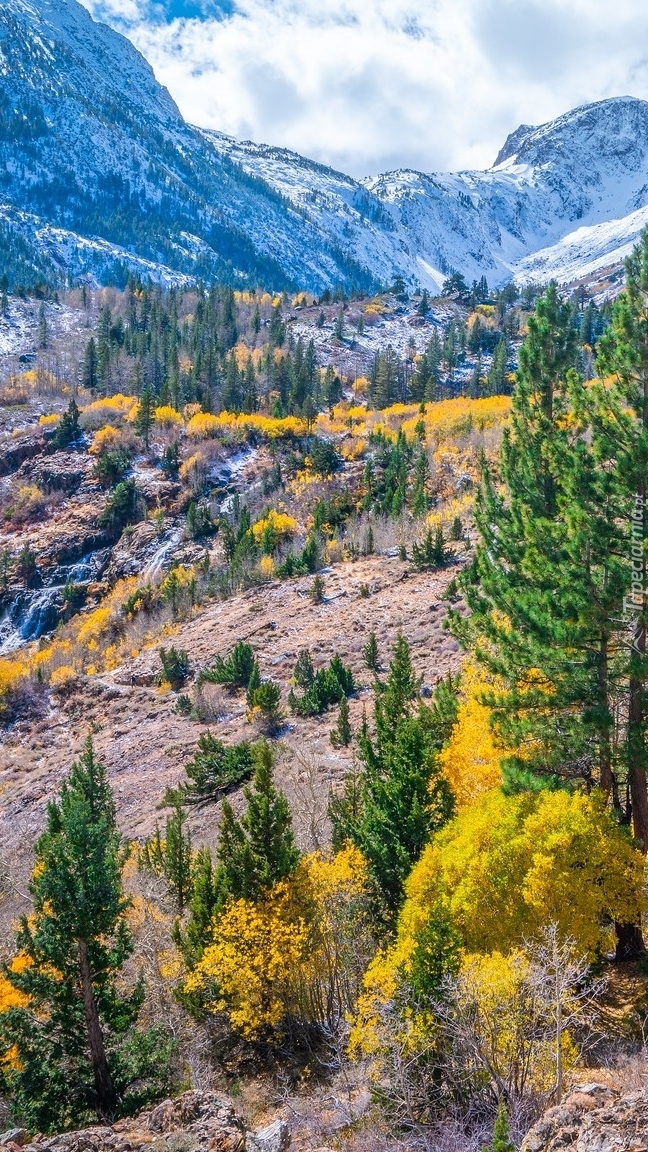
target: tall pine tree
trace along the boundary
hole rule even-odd
[[[168,1089],[169,1042],[160,1029],[140,1034],[134,1029],[145,990],[140,982],[128,994],[123,990],[122,968],[133,950],[121,875],[127,851],[116,826],[114,803],[103,765],[97,760],[90,737],[78,762],[74,763],[58,800],[49,804],[46,829],[36,844],[36,863],[30,883],[34,913],[23,918],[16,938],[20,962],[6,969],[7,979],[27,998],[24,1006],[11,1008],[0,1016],[0,1036],[4,1050],[13,1049],[16,1058],[4,1069],[14,1118],[32,1130],[46,1131],[82,1123],[96,1116],[107,1119],[134,1109]]]
[[[388,924],[392,924],[402,901],[405,881],[430,835],[451,817],[454,805],[450,789],[437,768],[435,754],[450,732],[446,715],[440,725],[442,712],[422,706],[419,696],[420,682],[414,674],[408,642],[400,634],[395,644],[388,677],[384,685],[378,685],[374,711],[375,734],[372,739],[365,720],[358,739],[362,771],[347,778],[342,796],[333,798],[330,806],[334,844],[338,849],[348,840],[361,850],[366,860],[374,886],[378,910]]]

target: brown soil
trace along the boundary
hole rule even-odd
[[[312,577],[273,583],[200,608],[191,620],[178,624],[173,634],[160,642],[188,650],[194,671],[211,665],[218,654],[226,654],[240,638],[251,642],[258,656],[262,675],[282,682],[286,721],[280,733],[277,778],[293,802],[298,838],[304,848],[318,847],[326,840],[326,807],[330,789],[341,782],[353,759],[352,749],[334,749],[328,736],[337,718],[334,710],[317,719],[300,719],[289,714],[285,701],[298,651],[310,647],[316,668],[328,662],[336,651],[352,669],[360,689],[350,703],[352,725],[358,728],[364,707],[371,718],[372,677],[363,666],[362,650],[371,631],[375,631],[384,665],[400,628],[410,642],[416,671],[423,677],[423,693],[459,664],[458,644],[441,627],[447,608],[441,597],[454,569],[421,575],[395,558],[374,556],[352,563],[342,563],[324,573],[325,600],[315,605],[309,595]],[[157,644],[111,673],[82,678],[62,693],[51,693],[48,713],[43,719],[19,722],[5,732],[0,743],[0,841],[4,860],[11,860],[10,884],[23,892],[34,839],[44,824],[47,802],[54,795],[91,729],[115,792],[121,829],[128,838],[146,838],[164,814],[158,811],[167,787],[177,785],[202,733],[209,729],[228,743],[257,735],[247,720],[244,694],[230,695],[219,689],[207,689],[205,696],[211,722],[201,723],[181,716],[176,709],[177,695],[157,688],[160,665]],[[210,805],[191,811],[190,821],[195,840],[214,843],[218,821],[218,806]],[[368,584],[371,595],[362,598],[360,588]],[[240,806],[240,792],[233,797],[235,807]]]

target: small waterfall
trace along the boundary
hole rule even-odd
[[[34,640],[55,628],[58,622],[63,603],[62,586],[44,588],[19,594],[12,603],[6,615],[0,622],[0,655],[13,651],[24,643]]]
[[[107,563],[109,550],[103,549],[88,554],[75,563],[58,567],[52,574],[47,584],[40,588],[21,592],[16,596],[0,621],[0,656],[19,648],[23,644],[39,638],[54,629],[59,621],[64,604],[63,591],[67,583],[86,584],[97,578]]]
[[[154,583],[161,575],[168,560],[180,542],[182,538],[183,533],[182,529],[174,529],[167,540],[160,545],[152,557],[142,574],[143,583]]]
[[[236,491],[234,484],[239,474],[248,463],[258,455],[258,449],[253,447],[247,447],[242,449],[221,465],[218,472],[214,478],[217,484],[227,492],[220,505],[220,512],[229,513],[232,508]]]

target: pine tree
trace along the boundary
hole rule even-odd
[[[97,352],[94,337],[91,337],[86,347],[83,364],[81,382],[83,388],[92,391],[96,388],[98,383],[97,364]]]
[[[150,434],[153,423],[155,406],[155,398],[151,387],[147,384],[144,388],[141,395],[135,422],[135,431],[143,438],[145,446],[148,450],[150,443]]]
[[[375,673],[379,671],[380,665],[378,645],[375,633],[371,632],[362,653],[364,662],[367,669]]]
[[[539,669],[554,682],[560,657],[558,614],[561,606],[556,579],[564,542],[558,507],[563,478],[575,464],[566,418],[570,405],[566,378],[575,357],[575,337],[569,307],[561,303],[553,284],[538,302],[536,314],[529,319],[529,334],[520,352],[520,362],[511,423],[503,438],[500,467],[508,495],[503,499],[486,464],[475,510],[480,539],[473,564],[460,579],[471,613],[468,627],[463,624],[459,613],[450,613],[450,625],[465,643],[472,644],[507,685],[507,691],[499,694],[495,716],[512,747],[529,737],[526,725],[538,723],[540,699],[548,700],[544,686],[529,677],[530,669]],[[547,741],[541,741],[537,763],[547,766],[565,754],[565,728],[552,757],[547,761]],[[533,782],[533,765],[520,769],[529,787]],[[555,704],[569,730],[575,728],[564,709]],[[488,651],[498,654],[490,661]]]
[[[490,395],[500,394],[505,390],[508,355],[507,343],[506,338],[502,336],[495,349],[492,364],[488,376],[488,391]]]
[[[276,788],[273,781],[273,753],[269,744],[264,740],[256,749],[256,767],[251,787],[244,788],[247,809],[241,820],[237,820],[230,805],[223,802],[223,816],[218,848],[218,883],[221,894],[226,893],[228,897],[258,900],[269,887],[293,873],[299,860],[299,853],[294,841],[290,809],[285,795]]]
[[[387,742],[390,738],[390,733],[394,732],[399,721],[410,715],[413,701],[417,700],[419,695],[420,681],[416,675],[412,664],[410,647],[403,634],[399,633],[394,644],[387,681],[379,687],[375,705],[375,723],[379,738]]]
[[[503,439],[500,467],[507,493],[503,497],[486,466],[475,512],[480,539],[474,563],[461,580],[470,611],[468,622],[451,612],[450,625],[498,677],[502,687],[488,697],[495,729],[505,746],[525,750],[504,760],[505,779],[511,788],[537,788],[561,780],[601,785],[625,820],[632,816],[636,837],[648,844],[648,822],[642,700],[646,665],[642,649],[643,610],[640,596],[634,650],[624,604],[632,586],[633,507],[642,498],[648,442],[644,413],[644,383],[648,396],[648,357],[642,362],[642,341],[648,333],[641,283],[643,261],[648,262],[648,238],[644,253],[630,261],[627,290],[615,309],[616,320],[599,367],[611,380],[600,386],[585,386],[573,369],[577,341],[571,306],[561,303],[554,285],[538,301],[521,354],[511,424]],[[643,947],[640,933],[634,926],[617,926],[619,955],[639,954]],[[633,803],[623,812],[626,779]],[[642,513],[636,535],[642,540]]]
[[[415,567],[420,570],[440,568],[444,566],[448,559],[445,547],[442,526],[438,525],[433,536],[432,529],[429,528],[421,544],[415,542],[412,547],[412,557]]]
[[[6,591],[9,581],[9,576],[12,560],[12,556],[10,550],[5,547],[0,552],[0,589]]]
[[[350,711],[347,697],[343,696],[340,702],[338,720],[336,726],[330,733],[331,742],[334,747],[348,747],[353,737],[353,733],[350,721]]]
[[[426,317],[430,309],[428,289],[424,289],[422,293],[421,299],[416,309],[417,314],[422,318]]]
[[[181,914],[189,902],[192,891],[192,853],[190,836],[185,833],[186,814],[180,799],[175,797],[174,810],[166,822],[163,862],[164,872],[176,904],[177,911]]]
[[[63,415],[59,424],[52,438],[52,444],[57,448],[65,448],[74,443],[78,440],[81,434],[79,423],[80,411],[73,397],[70,402],[67,410]]]
[[[487,1147],[483,1152],[516,1152],[515,1147],[510,1138],[507,1112],[504,1105],[500,1105],[494,1127],[492,1143],[489,1150]]]
[[[17,573],[24,583],[26,587],[30,587],[34,581],[37,574],[36,554],[31,549],[28,541],[26,541],[17,558]]]
[[[38,339],[38,343],[39,349],[45,350],[48,345],[48,326],[44,303],[41,302],[39,310]]]
[[[626,593],[623,606],[630,639],[624,707],[628,717],[624,748],[634,832],[644,851],[648,851],[648,792],[646,778],[648,759],[645,730],[648,713],[646,686],[648,679],[648,574],[646,556],[648,481],[648,353],[648,232],[646,228],[640,243],[626,262],[626,287],[614,306],[612,323],[599,343],[597,366],[599,373],[614,380],[612,389],[598,388],[598,418],[595,424],[594,450],[599,458],[613,464],[615,516],[626,525]]]
[[[140,983],[128,994],[123,993],[121,971],[133,948],[121,875],[127,851],[116,826],[114,803],[103,766],[96,758],[90,737],[78,762],[74,763],[58,799],[49,804],[46,829],[36,844],[36,864],[30,883],[34,914],[23,918],[17,937],[17,947],[30,963],[5,973],[12,984],[29,998],[26,1006],[5,1011],[0,1020],[3,1045],[14,1046],[18,1058],[6,1075],[15,1118],[33,1130],[49,1131],[87,1121],[93,1112],[108,1120],[156,1095],[156,1081],[164,1092],[168,1075],[169,1044],[159,1028],[146,1034],[133,1030],[145,991]],[[141,1091],[126,1095],[128,1084],[135,1084],[139,1075]]]
[[[394,647],[387,682],[378,689],[374,710],[375,737],[371,739],[365,719],[358,737],[359,752],[363,768],[358,778],[354,775],[346,782],[344,794],[330,803],[334,842],[338,846],[349,839],[365,856],[375,889],[377,911],[387,923],[393,923],[403,898],[405,880],[432,832],[448,820],[453,810],[452,795],[436,764],[437,738],[436,715],[429,708],[426,715],[420,708],[419,681],[414,672],[408,642],[400,634]]]
[[[223,905],[223,893],[220,889],[209,848],[201,847],[196,854],[193,871],[193,883],[191,897],[189,903],[189,917],[184,933],[178,922],[174,928],[174,940],[181,951],[188,967],[192,968],[200,959],[205,949],[212,942],[214,919]]]
[[[427,451],[422,447],[415,464],[415,482],[412,509],[413,515],[416,517],[424,515],[428,511],[429,501],[427,491],[430,473],[430,466]]]

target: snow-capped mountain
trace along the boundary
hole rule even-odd
[[[356,180],[283,149],[245,142],[188,125],[146,61],[126,38],[94,20],[76,0],[4,0],[0,5],[0,261],[12,280],[32,280],[39,274],[53,280],[91,270],[98,278],[123,277],[128,268],[164,281],[223,275],[276,287],[374,287],[401,273],[409,283],[436,289],[451,271],[460,271],[470,280],[485,274],[491,285],[516,280],[572,280],[621,261],[646,221],[641,211],[648,208],[648,102],[622,97],[582,107],[540,127],[522,126],[508,138],[491,170],[432,175],[406,170]]]
[[[490,170],[431,175],[402,169],[358,182],[285,151],[237,141],[213,132],[205,133],[222,155],[228,155],[251,174],[259,175],[327,232],[334,232],[340,244],[351,242],[357,260],[370,263],[384,279],[394,268],[428,286],[439,284],[451,269],[462,271],[469,280],[485,274],[490,282],[561,276],[560,255],[545,265],[524,259],[572,234],[576,226],[593,226],[615,219],[619,251],[626,246],[624,235],[636,238],[635,211],[648,204],[648,102],[622,97],[579,108],[540,128],[523,126],[510,136]],[[569,258],[568,280],[579,274],[574,251]],[[584,262],[591,262],[584,237],[581,252]],[[592,233],[592,259],[599,251]],[[621,218],[630,213],[626,226]]]
[[[307,283],[320,287],[339,282],[372,285],[375,278],[316,231],[289,202],[211,147],[197,130],[185,123],[167,91],[155,79],[152,69],[127,39],[93,19],[76,0],[4,0],[0,5],[0,203],[8,209],[0,223],[0,252],[11,279],[33,280],[35,274],[78,272],[80,263],[103,277],[121,272],[131,264],[127,254],[193,278],[233,274],[278,287]],[[61,246],[42,245],[39,236],[49,226],[104,242],[99,248],[88,248],[70,265]],[[256,220],[261,242],[253,244],[246,226]],[[16,210],[40,221],[40,229],[15,216]]]

